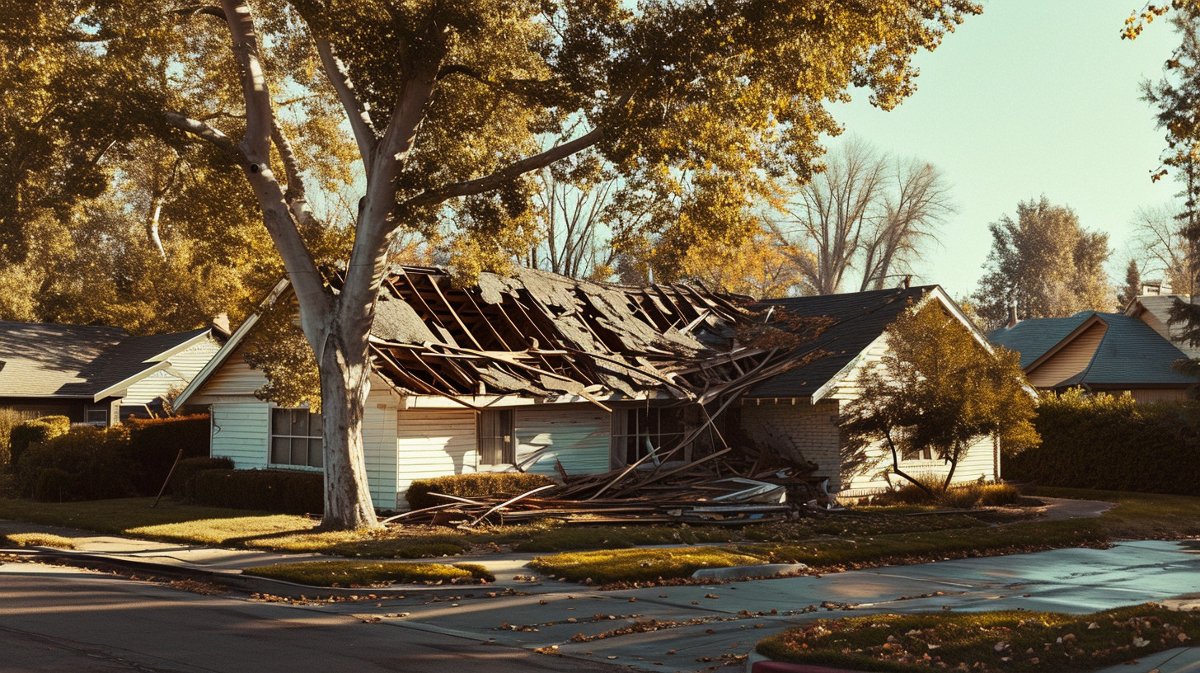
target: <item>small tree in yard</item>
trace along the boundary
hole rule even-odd
[[[843,451],[843,463],[853,473],[871,470],[890,458],[890,471],[932,494],[932,489],[901,469],[901,458],[914,454],[942,460],[951,466],[941,488],[949,487],[958,464],[972,441],[983,435],[998,433],[1002,442],[1025,446],[1039,442],[1031,421],[1035,413],[1033,397],[1026,391],[1017,353],[999,348],[989,353],[963,324],[946,314],[933,300],[918,309],[910,309],[888,328],[888,353],[862,377],[862,395],[848,405],[840,421],[847,438]],[[871,450],[882,443],[884,455]]]
[[[55,39],[105,44],[88,53],[133,73],[130,63],[143,65],[148,94],[137,103],[144,129],[180,143],[204,142],[219,152],[223,169],[243,174],[295,291],[302,331],[319,368],[326,491],[323,526],[337,530],[377,525],[367,485],[361,430],[370,374],[368,334],[396,235],[455,228],[459,277],[499,266],[514,255],[505,247],[526,241],[534,172],[586,150],[594,150],[625,179],[693,200],[685,185],[705,193],[699,203],[729,204],[725,209],[705,207],[654,234],[677,245],[719,239],[744,221],[699,215],[733,213],[784,175],[807,177],[816,170],[820,135],[841,132],[825,105],[846,99],[852,86],[869,88],[872,103],[888,110],[915,90],[910,60],[918,49],[933,49],[964,17],[982,11],[973,0],[904,0],[858,3],[779,0],[543,0],[280,0],[158,3],[109,0],[76,3],[52,31]],[[331,279],[312,242],[327,224],[309,205],[307,189],[324,191],[319,161],[305,162],[306,137],[344,134],[365,179],[348,250],[339,255],[345,271]],[[280,109],[294,103],[340,106],[346,123],[339,127],[281,124]],[[18,26],[27,11],[19,7],[0,14]],[[215,46],[210,62],[196,64],[196,49]],[[232,110],[209,109],[211,100],[238,100]],[[540,138],[573,138],[542,150]]]

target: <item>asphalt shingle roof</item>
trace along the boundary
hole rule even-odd
[[[203,329],[173,334],[133,337],[120,328],[0,321],[0,397],[89,397],[152,366],[147,361],[208,331]]]
[[[1095,316],[1107,323],[1107,329],[1088,367],[1060,385],[1184,385],[1197,383],[1196,379],[1175,372],[1172,367],[1174,362],[1187,357],[1181,350],[1140,320],[1120,313],[1106,313],[1086,311],[1067,318],[1026,320],[1011,328],[1003,328],[988,335],[992,342],[1020,353],[1021,366],[1025,367],[1043,355],[1085,321]]]
[[[832,295],[824,295],[766,300],[760,302],[760,307],[777,306],[804,318],[827,317],[835,319],[836,323],[821,333],[815,341],[800,348],[796,355],[819,351],[825,354],[806,366],[796,368],[758,384],[746,394],[751,398],[784,397],[808,398],[829,381],[885,331],[888,326],[897,319],[904,310],[917,303],[936,286],[917,286],[913,287]]]

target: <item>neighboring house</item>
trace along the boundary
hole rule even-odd
[[[1159,323],[1155,313],[1143,308],[1134,310],[1133,314],[1085,311],[1066,318],[1032,319],[1021,321],[993,332],[988,336],[993,343],[1018,352],[1021,365],[1031,385],[1043,390],[1062,391],[1074,388],[1120,395],[1126,394],[1143,403],[1186,399],[1187,389],[1197,384],[1196,379],[1173,371],[1173,363],[1188,356],[1154,326],[1159,324],[1165,332],[1165,320]],[[1146,299],[1158,311],[1160,299],[1173,300],[1166,297],[1139,297],[1131,307]]]
[[[1176,300],[1188,302],[1192,299],[1189,295],[1172,293],[1170,286],[1158,284],[1143,285],[1141,294],[1130,301],[1123,311],[1126,315],[1139,319],[1165,339],[1169,340],[1189,358],[1200,358],[1200,348],[1177,340],[1184,328],[1180,324],[1170,325],[1169,320],[1170,310]]]
[[[842,484],[837,417],[843,403],[857,395],[856,377],[886,351],[885,328],[907,307],[937,301],[951,317],[974,329],[947,294],[935,286],[764,302],[676,284],[639,287],[592,283],[523,268],[512,278],[483,273],[475,287],[456,288],[445,270],[403,266],[390,273],[379,298],[371,340],[373,367],[364,415],[363,440],[370,489],[377,508],[406,509],[405,494],[412,480],[453,474],[519,469],[553,476],[600,473],[636,464],[646,467],[698,459],[744,439],[798,450],[838,487],[857,492],[885,488],[888,482],[874,474]],[[213,455],[230,457],[237,468],[321,470],[321,417],[304,409],[284,409],[255,396],[267,379],[245,363],[246,338],[258,322],[256,314],[239,327],[219,353],[178,398],[176,404],[211,408]],[[999,474],[995,441],[983,437],[958,468],[956,480],[997,479]],[[946,472],[943,463],[914,456],[903,467],[918,472]],[[266,299],[262,307],[294,300],[285,280]],[[814,337],[793,318],[824,318],[830,325]],[[982,334],[975,330],[981,348],[991,348]]]
[[[66,415],[75,423],[113,425],[129,415],[144,417],[162,414],[164,399],[185,387],[220,348],[209,328],[174,334],[133,337],[120,328],[0,321],[0,409],[11,409],[31,418],[47,415]]]

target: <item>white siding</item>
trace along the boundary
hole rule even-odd
[[[997,459],[994,439],[990,436],[981,436],[970,445],[960,460],[955,472],[953,483],[958,484],[977,481],[981,478],[989,482],[998,479]],[[889,484],[883,473],[890,473],[892,465],[890,452],[881,443],[869,449],[870,455],[879,459],[874,468],[854,477],[845,488],[851,494],[866,493],[888,488]],[[949,470],[949,465],[940,460],[935,459],[930,461],[920,460],[901,461],[900,469],[913,476],[934,476],[944,479]],[[899,485],[907,482],[902,478],[891,475],[892,483]]]
[[[243,359],[244,348],[238,347],[228,358],[224,363],[197,392],[195,403],[203,403],[203,398],[223,396],[251,396],[268,382],[261,370],[254,369],[247,365]]]
[[[553,476],[557,475],[555,460],[560,461],[568,475],[604,473],[610,469],[610,414],[591,404],[579,405],[546,405],[530,408],[520,408],[515,412],[516,461],[525,466],[526,471]],[[533,463],[527,463],[535,454],[539,457]]]
[[[262,402],[250,402],[246,403],[217,403],[212,405],[212,433],[211,456],[216,457],[230,457],[234,462],[235,469],[263,468],[267,466],[269,453],[270,413],[270,406]]]
[[[364,413],[363,437],[365,462],[370,490],[375,508],[380,509],[393,509],[397,507],[397,419],[396,406],[384,383],[373,376],[371,390],[367,398]]]
[[[166,358],[172,370],[183,377],[167,371],[155,372],[130,386],[122,400],[122,404],[129,405],[151,404],[160,398],[166,398],[173,388],[177,391],[185,387],[214,355],[220,349],[212,338],[206,338],[181,352]]]
[[[476,421],[474,411],[401,411],[397,412],[396,455],[397,468],[396,485],[397,508],[408,509],[404,497],[412,480],[473,472],[478,469],[478,455],[476,449]]]

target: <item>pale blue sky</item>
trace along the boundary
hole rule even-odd
[[[1116,252],[1109,264],[1123,277],[1132,231],[1129,222],[1136,208],[1168,202],[1178,187],[1168,179],[1153,185],[1149,178],[1163,145],[1162,132],[1155,130],[1151,108],[1139,98],[1139,82],[1145,78],[1157,79],[1176,39],[1167,22],[1155,22],[1134,42],[1119,39],[1123,22],[1142,0],[985,0],[983,14],[968,20],[933,53],[920,53],[915,61],[920,69],[917,93],[889,113],[871,107],[861,92],[851,104],[835,108],[835,117],[853,134],[888,152],[921,158],[943,169],[953,186],[952,195],[959,209],[941,229],[940,246],[933,246],[915,269],[923,282],[941,283],[956,298],[974,290],[991,243],[986,225],[1006,213],[1014,214],[1017,203],[1044,194],[1054,203],[1073,207],[1085,228],[1108,232]]]

